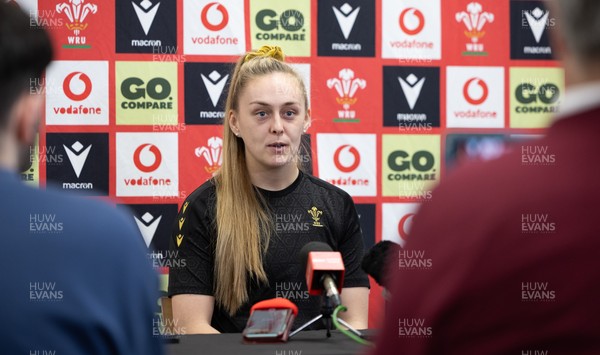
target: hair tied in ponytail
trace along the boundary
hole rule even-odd
[[[259,57],[271,57],[280,61],[284,61],[285,56],[281,47],[277,46],[273,46],[265,45],[255,51],[247,53],[245,57],[244,62],[245,63],[254,58]]]

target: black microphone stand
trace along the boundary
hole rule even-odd
[[[289,334],[289,339],[321,318],[325,324],[326,328],[326,335],[328,338],[331,337],[331,329],[333,329],[332,315],[334,310],[334,308],[329,296],[324,295],[323,303],[321,309],[321,314],[315,317]],[[363,334],[355,329],[342,319],[338,318],[339,323],[346,327],[350,331],[359,337],[363,338]]]

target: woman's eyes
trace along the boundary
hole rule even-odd
[[[297,114],[295,110],[287,110],[282,112],[282,117],[287,118],[294,118],[296,115]],[[266,111],[258,111],[254,114],[259,118],[267,118],[269,115],[270,114]]]

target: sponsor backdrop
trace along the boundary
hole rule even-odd
[[[349,192],[356,201],[367,247],[383,239],[404,244],[409,236],[413,214],[432,197],[430,190],[458,165],[469,159],[493,159],[510,148],[510,141],[530,139],[541,134],[564,96],[564,75],[547,37],[557,22],[541,1],[452,0],[397,0],[300,0],[292,2],[273,0],[42,0],[18,0],[18,4],[50,30],[56,47],[56,61],[49,67],[41,84],[45,85],[45,115],[31,165],[21,176],[32,185],[56,184],[59,188],[106,200],[117,206],[128,207],[148,250],[148,254],[164,279],[172,258],[167,253],[169,233],[185,197],[214,173],[221,163],[223,104],[233,62],[244,52],[268,44],[280,45],[308,85],[314,121],[305,139],[311,148],[301,156],[307,170]],[[382,309],[381,289],[374,284],[371,294],[371,326],[375,326]]]

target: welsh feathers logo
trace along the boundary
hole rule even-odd
[[[197,147],[194,152],[197,157],[202,157],[207,164],[205,167],[206,172],[213,174],[219,169],[222,164],[222,152],[223,140],[219,137],[210,137],[207,142],[207,146]]]
[[[465,36],[471,40],[471,42],[466,44],[466,52],[463,52],[463,55],[488,55],[484,50],[484,44],[479,41],[484,37],[486,33],[483,29],[486,24],[494,22],[494,14],[483,11],[483,8],[481,4],[476,2],[472,2],[467,5],[466,12],[464,11],[456,13],[456,21],[465,25],[466,29],[464,32]]]
[[[56,5],[56,12],[65,16],[69,22],[64,25],[73,33],[73,36],[67,36],[68,44],[63,45],[63,48],[92,48],[87,42],[87,38],[81,32],[87,29],[88,25],[85,21],[88,16],[96,14],[98,10],[98,5],[91,3],[85,3],[85,0],[70,0],[67,2],[60,3]]]
[[[338,95],[336,99],[338,104],[342,105],[343,110],[339,110],[338,113],[339,117],[333,121],[337,122],[357,122],[361,121],[356,116],[356,112],[350,109],[358,100],[355,96],[359,89],[364,89],[367,84],[366,80],[355,77],[355,74],[353,70],[348,68],[343,68],[339,73],[338,78],[332,78],[327,80],[327,87],[335,90]]]

